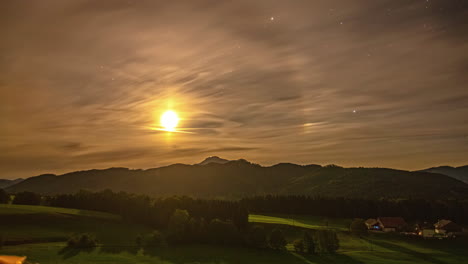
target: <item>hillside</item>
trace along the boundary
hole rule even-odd
[[[14,180],[4,179],[0,179],[0,189],[9,187],[10,186],[11,186],[20,182],[24,180],[21,178],[19,178]]]
[[[435,167],[423,170],[422,171],[426,172],[443,174],[454,178],[462,181],[466,183],[468,183],[468,165],[464,166],[458,167],[445,166]]]
[[[304,166],[286,163],[282,163],[269,167],[265,167],[242,160],[228,162],[224,164],[214,163],[189,165],[179,164],[145,170],[132,170],[125,168],[113,168],[102,170],[77,171],[58,176],[49,174],[28,178],[22,182],[7,188],[8,192],[30,191],[48,194],[61,193],[72,193],[84,189],[94,191],[109,189],[134,193],[141,193],[158,196],[185,195],[200,197],[211,197],[236,198],[255,195],[274,194],[289,194],[375,198],[383,197],[396,198],[412,197],[423,198],[466,198],[468,194],[468,184],[444,175],[426,172],[415,172],[378,168],[344,168],[333,166],[308,165]]]

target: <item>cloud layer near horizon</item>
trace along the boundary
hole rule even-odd
[[[117,166],[148,168],[176,162],[195,163],[210,155],[217,155],[231,159],[243,158],[262,164],[282,162],[336,164],[347,166],[374,166],[416,169],[443,164],[461,165],[467,163],[468,149],[468,9],[466,1],[254,1],[7,1],[0,3],[0,139],[0,178],[25,177],[47,172],[59,173],[73,170]],[[177,111],[181,118],[180,129],[186,133],[167,133],[150,129],[159,125],[159,115],[168,108]]]

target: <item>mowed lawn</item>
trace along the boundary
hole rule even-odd
[[[0,254],[11,255],[25,255],[32,263],[49,264],[92,264],[149,263],[180,264],[184,263],[213,264],[241,264],[246,263],[265,264],[288,263],[295,264],[304,263],[308,264],[343,263],[355,264],[374,263],[409,263],[443,264],[468,263],[468,255],[465,251],[468,247],[466,242],[451,240],[418,240],[389,235],[371,235],[363,239],[352,236],[346,231],[351,219],[324,219],[319,217],[250,215],[251,223],[265,225],[269,229],[276,227],[284,229],[288,242],[288,251],[278,252],[278,251],[208,245],[194,245],[174,246],[145,252],[135,247],[135,239],[138,235],[152,230],[143,226],[126,223],[119,217],[111,214],[89,211],[38,206],[0,205],[0,238],[4,241],[19,241],[25,244],[6,246],[0,249]],[[292,252],[292,241],[302,235],[303,230],[329,228],[337,230],[341,246],[340,250],[335,255],[314,256],[302,255]],[[70,234],[88,232],[94,234],[99,240],[99,247],[91,251],[65,250],[65,242]]]

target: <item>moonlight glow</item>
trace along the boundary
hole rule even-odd
[[[161,117],[161,124],[167,132],[168,131],[175,131],[176,128],[179,121],[178,115],[173,111],[171,110],[167,110],[169,111],[164,112]]]

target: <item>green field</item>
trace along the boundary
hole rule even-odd
[[[0,205],[0,235],[4,241],[14,242],[22,244],[6,246],[0,249],[0,254],[28,256],[30,261],[42,264],[79,264],[106,263],[110,264],[129,263],[162,263],[169,264],[196,263],[200,264],[283,263],[320,263],[348,263],[352,264],[367,263],[426,263],[443,264],[468,263],[468,253],[464,252],[468,245],[464,240],[425,240],[404,238],[396,235],[371,235],[363,239],[351,236],[346,230],[351,219],[324,219],[319,217],[251,215],[249,221],[264,225],[269,229],[278,226],[283,228],[289,243],[301,235],[303,229],[331,228],[337,230],[341,247],[336,255],[313,256],[301,255],[291,251],[292,245],[288,245],[288,251],[281,252],[269,250],[252,249],[241,247],[230,247],[207,245],[194,245],[176,246],[144,252],[136,248],[134,242],[137,235],[151,230],[142,226],[126,223],[119,216],[97,212],[69,209],[35,206]],[[76,232],[87,232],[95,234],[101,245],[92,251],[77,251],[65,249],[65,242],[68,236]]]
[[[44,206],[20,205],[4,204],[0,204],[0,215],[23,214],[36,214],[40,213],[72,215],[85,216],[96,218],[111,219],[119,220],[122,218],[119,216],[102,212],[83,210],[78,209],[60,208]]]
[[[339,231],[347,231],[352,219],[328,218],[307,216],[293,215],[288,216],[284,215],[280,215],[272,216],[251,214],[249,217],[249,222],[261,223],[276,224],[287,225],[304,228],[315,229],[323,229],[328,228],[333,229]]]
[[[78,233],[87,232],[95,234],[99,241],[106,244],[123,242],[121,233],[123,229],[125,234],[135,237],[142,232],[146,232],[149,230],[141,226],[129,225],[124,224],[120,217],[115,215],[99,212],[71,209],[47,207],[43,206],[9,205],[0,205],[0,235],[5,242],[12,243],[30,243],[47,242],[66,241],[68,237],[74,233]],[[125,239],[125,243],[129,243],[128,239]]]

